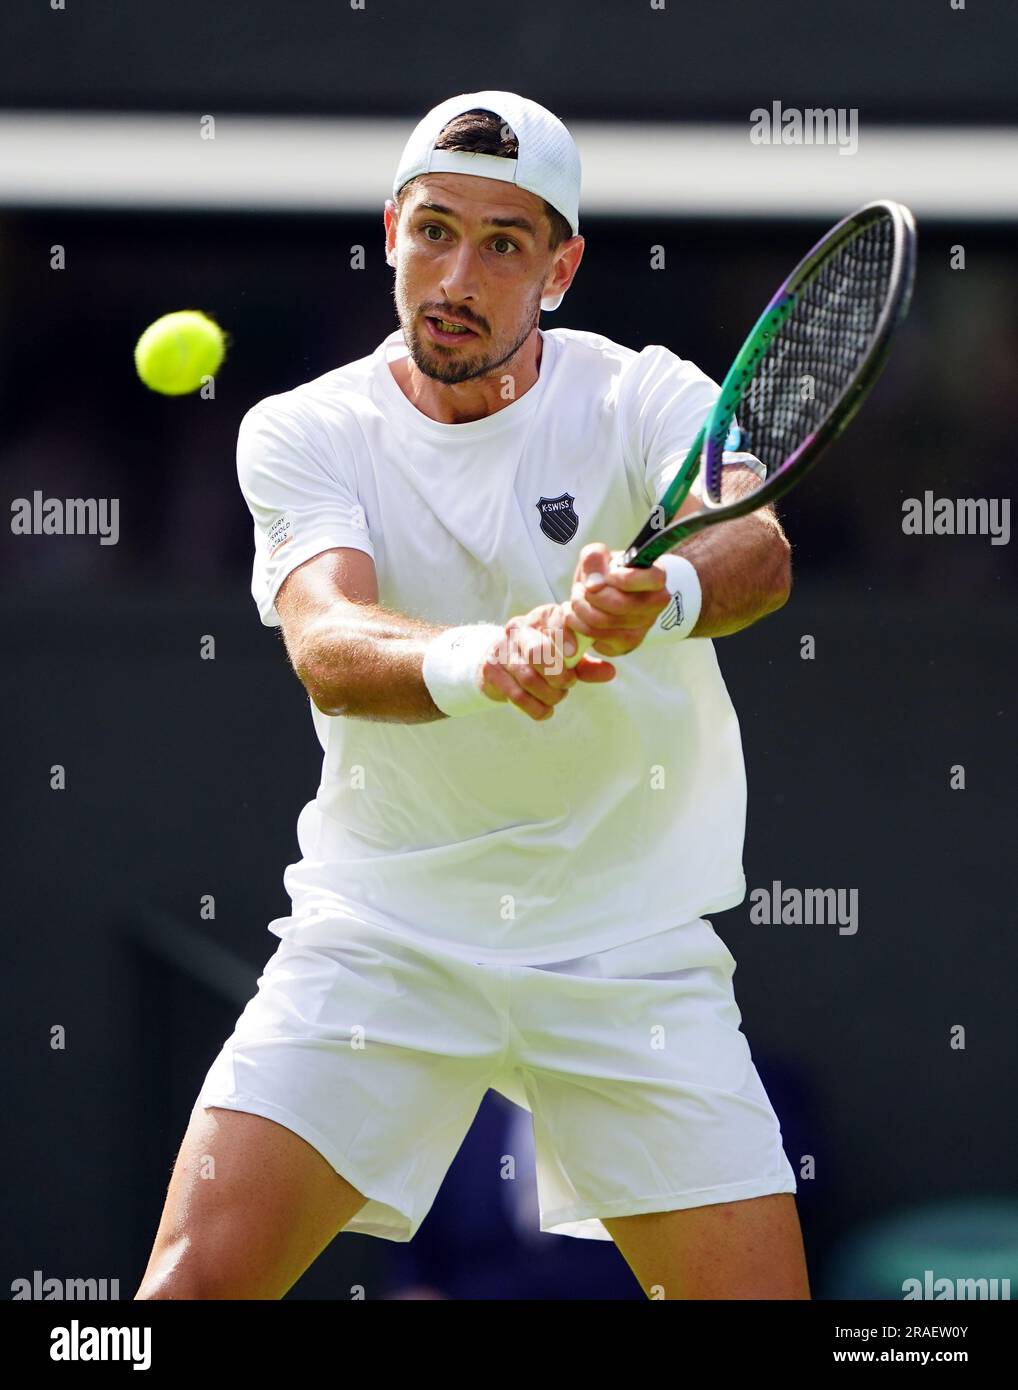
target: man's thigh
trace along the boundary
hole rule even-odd
[[[729,1210],[758,1198],[795,1194],[795,1174],[784,1151],[779,1121],[754,1065],[732,988],[734,960],[706,923],[693,923],[663,939],[549,968],[518,970],[513,997],[519,1071],[533,1117],[542,1229],[573,1235],[609,1235],[607,1220],[699,1209]]]
[[[464,961],[410,946],[388,932],[345,924],[343,941],[330,947],[284,941],[266,966],[251,998],[204,1079],[176,1165],[141,1297],[280,1298],[340,1230],[348,1229],[408,1241],[424,1219],[471,1122],[505,1043],[501,977]]]
[[[136,1299],[280,1299],[366,1201],[307,1141],[275,1121],[235,1109],[195,1108],[176,1159],[155,1243]]]
[[[606,1227],[649,1299],[810,1299],[803,1242],[793,1193],[782,1193],[679,1210],[603,1219]]]

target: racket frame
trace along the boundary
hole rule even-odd
[[[886,362],[893,334],[908,310],[914,280],[916,231],[913,217],[907,206],[888,200],[875,200],[840,220],[810,249],[780,287],[757,320],[722,383],[717,402],[678,471],[643,528],[623,554],[621,565],[643,568],[710,524],[746,515],[778,499],[795,485],[853,418]],[[795,308],[797,291],[842,243],[879,217],[890,215],[894,226],[894,252],[889,279],[891,286],[863,361],[819,428],[806,438],[757,489],[727,504],[720,499],[724,439],[758,361],[773,336]],[[699,469],[702,475],[702,510],[662,529],[660,516],[673,517],[688,493]]]

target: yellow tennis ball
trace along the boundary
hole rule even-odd
[[[182,310],[164,315],[151,324],[140,336],[134,350],[135,365],[141,381],[151,389],[166,395],[182,395],[196,391],[202,384],[202,377],[214,375],[221,364],[225,353],[225,338],[222,330],[211,318],[196,310]]]

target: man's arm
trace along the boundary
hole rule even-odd
[[[677,551],[696,568],[702,591],[701,614],[691,635],[695,637],[718,637],[732,634],[752,624],[783,606],[791,592],[791,548],[772,505],[745,516],[708,528],[689,538]],[[760,486],[760,479],[749,469],[734,465],[724,469],[724,500],[734,500]],[[700,509],[700,504],[688,497],[678,512],[679,517]]]
[[[434,704],[421,676],[425,645],[440,630],[399,615],[388,615],[378,607],[378,590],[374,562],[366,553],[352,549],[336,549],[319,554],[292,572],[281,585],[275,601],[289,658],[296,674],[317,708],[327,715],[351,715],[409,723],[427,722],[446,717]]]
[[[435,704],[422,675],[426,648],[445,629],[380,607],[374,562],[363,550],[340,548],[320,553],[291,572],[280,587],[275,602],[291,664],[316,707],[328,715],[344,715],[386,722],[423,723],[447,717]],[[497,703],[509,702],[535,720],[547,719],[578,677],[576,673],[543,661],[548,645],[533,625],[545,615],[537,611],[504,625],[504,635],[513,634],[513,640],[495,644],[477,677],[484,694]]]
[[[706,529],[683,542],[676,552],[695,567],[703,596],[700,613],[692,637],[720,637],[739,631],[784,605],[791,590],[790,545],[771,506]],[[592,649],[604,656],[618,656],[636,648],[670,600],[661,568],[609,570],[612,554],[605,545],[585,546],[574,579],[570,605],[580,631],[599,638]],[[724,469],[724,488],[733,498],[760,485],[753,470],[735,465]],[[698,500],[688,495],[677,514],[678,519],[702,509]],[[608,576],[602,581],[589,582],[593,575]]]

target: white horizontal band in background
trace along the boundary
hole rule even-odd
[[[876,197],[892,197],[908,204],[919,218],[1018,220],[1018,180],[1006,174],[1018,167],[1018,130],[1008,127],[893,126],[869,124],[860,112],[856,153],[843,155],[836,145],[758,145],[750,141],[750,112],[744,124],[567,121],[584,160],[580,218],[604,215],[837,217]],[[315,212],[380,212],[412,121],[387,119],[216,116],[214,141],[200,138],[201,111],[172,115],[7,111],[0,114],[0,205]]]

